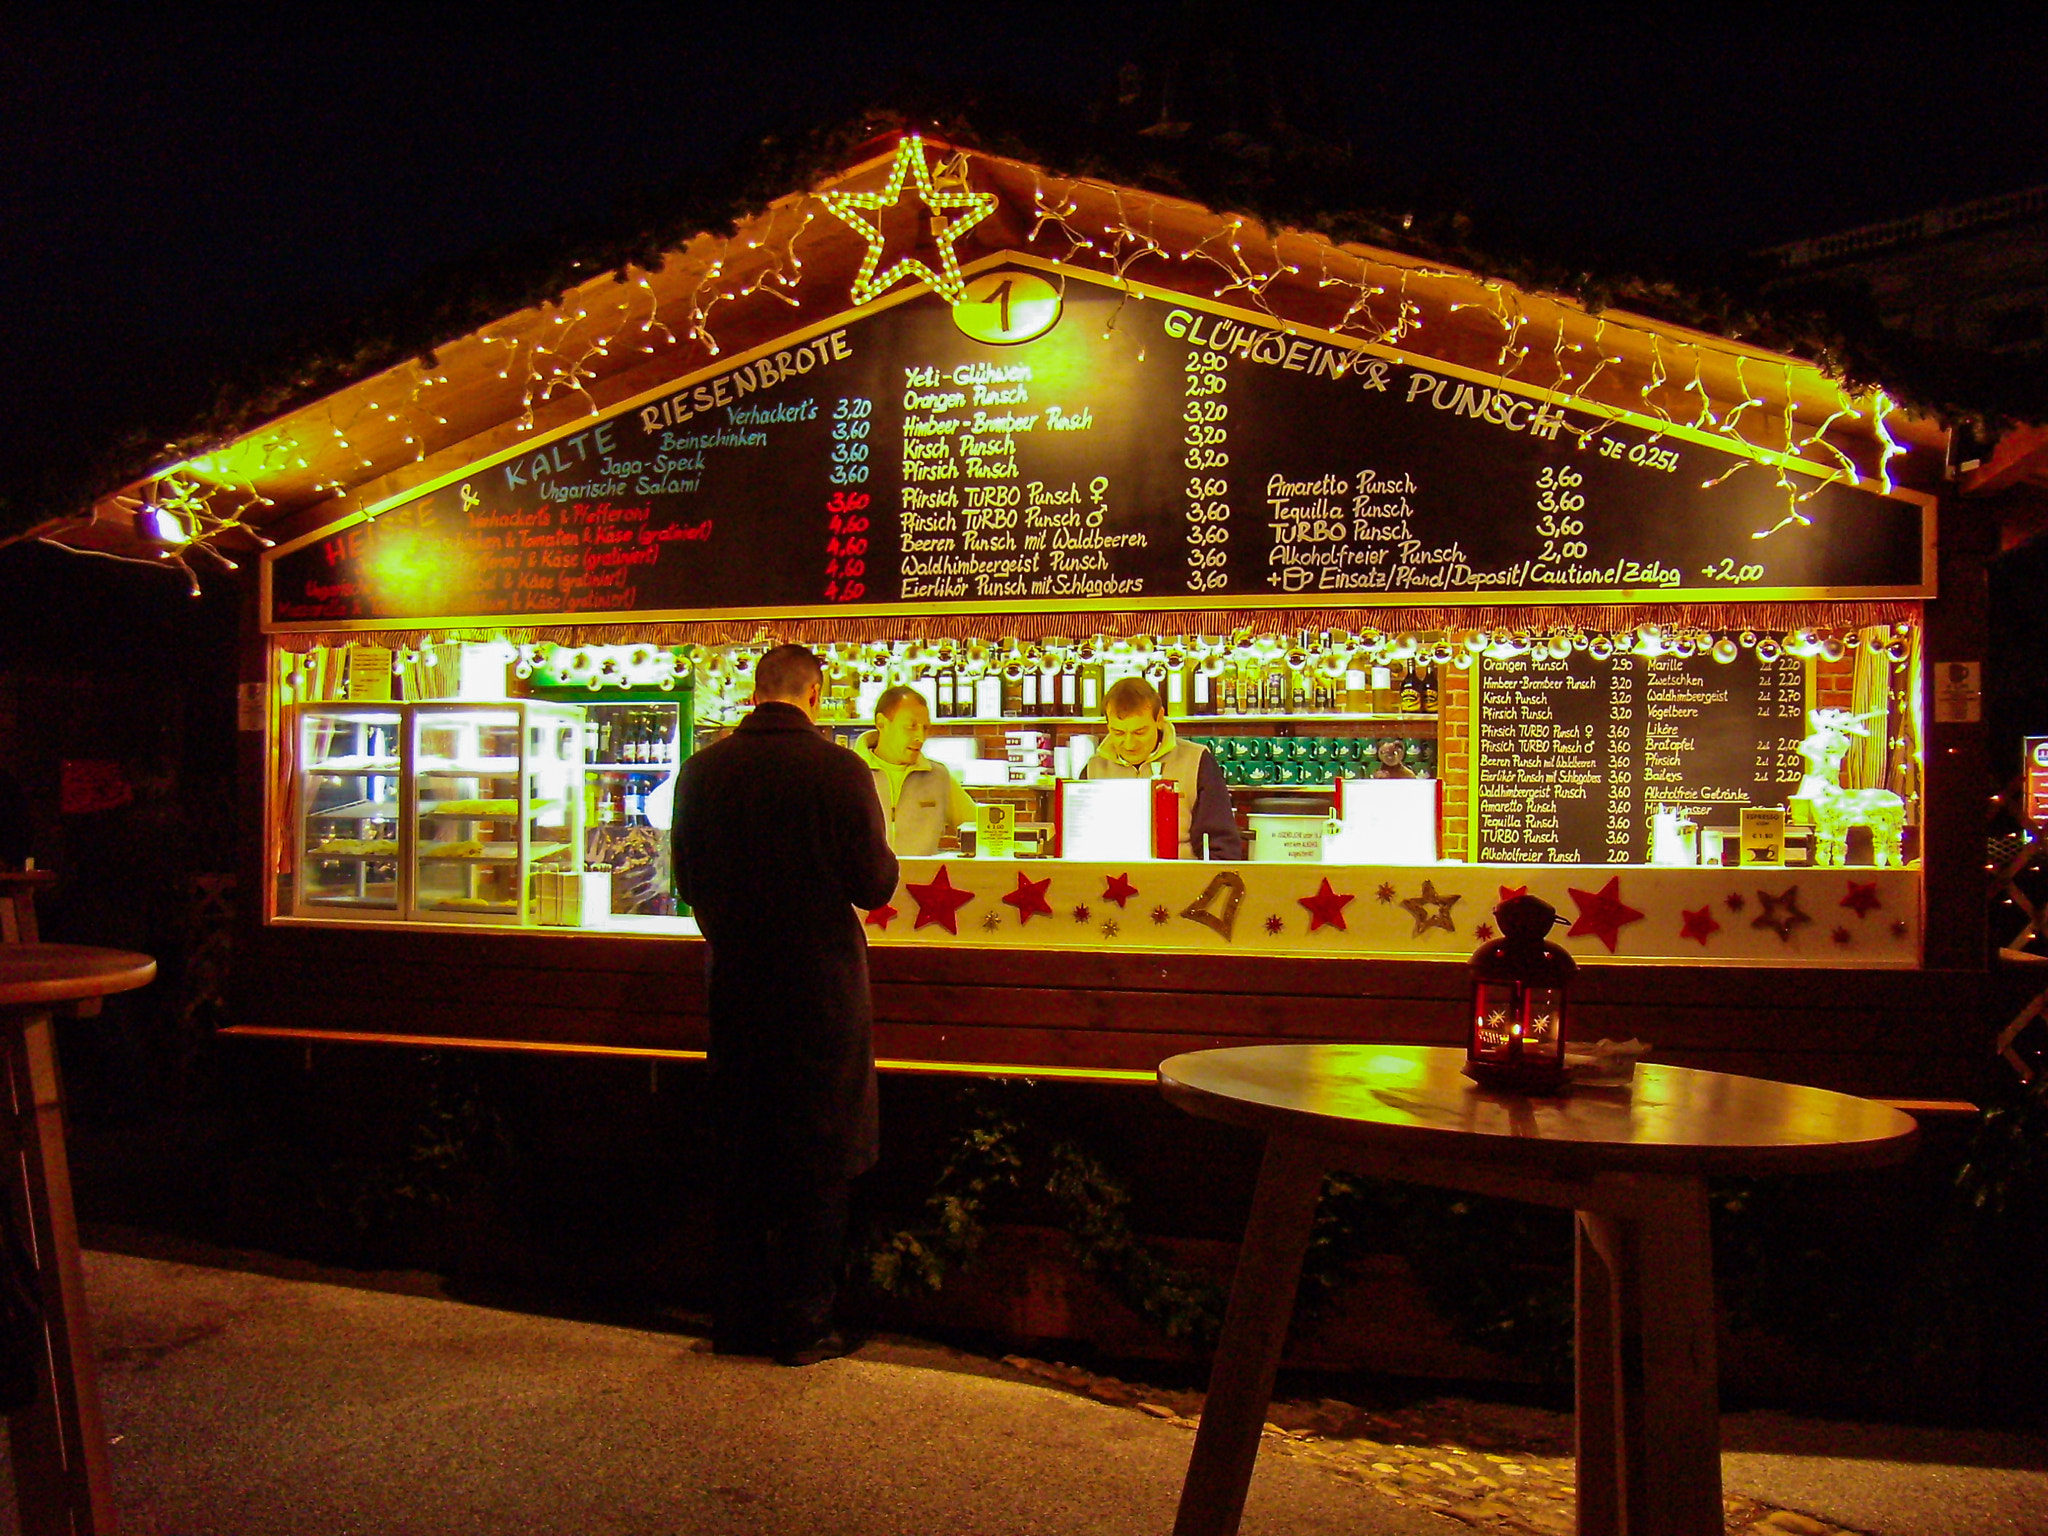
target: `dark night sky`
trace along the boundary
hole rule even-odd
[[[1104,94],[1118,62],[1204,64],[1216,27],[1189,12],[1232,17],[1234,58],[1245,74],[1269,64],[1286,84],[1297,120],[1349,141],[1398,203],[1472,212],[1483,230],[1567,240],[1599,258],[1636,251],[1687,258],[1774,242],[2048,181],[2048,94],[2039,85],[2043,22],[1966,32],[1956,12],[1868,6],[1788,22],[1786,11],[1733,7],[1594,25],[1559,7],[1352,6],[1346,20],[1304,21],[1287,8],[1108,4],[783,8],[382,6],[257,12],[48,13],[15,23],[0,62],[0,274],[9,300],[0,457],[19,500],[28,464],[85,453],[131,419],[202,402],[224,360],[276,345],[307,318],[344,315],[446,261],[608,212],[624,197],[731,157],[771,128],[846,116],[906,79],[1031,91],[1079,111]]]

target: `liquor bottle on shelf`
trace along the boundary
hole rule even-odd
[[[955,717],[955,692],[957,675],[950,660],[945,660],[940,663],[931,675],[933,691],[933,717],[941,719],[949,719]]]
[[[1186,718],[1188,714],[1187,693],[1187,670],[1184,657],[1178,652],[1168,652],[1165,661],[1165,688],[1163,697],[1167,715],[1172,718]]]
[[[1421,682],[1415,663],[1411,661],[1401,680],[1398,708],[1400,713],[1415,713],[1421,710]]]
[[[1083,714],[1081,700],[1081,671],[1075,658],[1070,655],[1061,673],[1060,688],[1062,714],[1071,717]]]
[[[977,676],[963,663],[955,673],[953,704],[953,719],[970,719],[976,714]]]
[[[1023,690],[1024,668],[1020,663],[1014,661],[1003,667],[1001,684],[1001,715],[1006,718],[1017,718],[1023,715]]]
[[[1101,713],[1104,676],[1099,644],[1094,644],[1082,650],[1078,711],[1083,718],[1096,719]]]
[[[1438,711],[1438,679],[1436,666],[1432,663],[1424,673],[1422,686],[1420,707],[1422,712],[1432,714]]]
[[[1393,714],[1395,701],[1391,667],[1384,664],[1375,664],[1370,668],[1371,690],[1371,712],[1376,715]]]
[[[1027,659],[1022,668],[1020,714],[1026,718],[1040,716],[1043,711],[1040,690],[1041,674],[1035,659]]]
[[[973,714],[978,717],[988,719],[1000,718],[1004,712],[1004,681],[1000,671],[991,667],[976,680]]]
[[[1268,661],[1262,683],[1259,706],[1262,713],[1279,714],[1287,710],[1289,691],[1289,679],[1284,659],[1276,654]]]
[[[582,729],[584,760],[586,764],[598,762],[602,732],[601,726],[595,718],[586,716]]]
[[[1193,668],[1190,680],[1190,714],[1199,717],[1207,717],[1216,715],[1215,682],[1205,662],[1198,662]]]

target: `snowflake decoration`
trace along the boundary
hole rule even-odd
[[[1002,925],[1002,920],[999,914],[992,911],[984,915],[980,925],[984,931],[991,932],[997,931]]]
[[[1277,935],[1283,932],[1285,928],[1284,920],[1278,914],[1271,914],[1264,920],[1264,926],[1269,935]]]
[[[1397,894],[1395,886],[1391,883],[1382,883],[1378,888],[1376,893],[1378,901],[1383,904],[1389,904],[1393,902]]]
[[[1110,919],[1103,922],[1100,926],[1100,931],[1105,938],[1113,938],[1117,936],[1120,930],[1117,920]]]
[[[1073,920],[1078,924],[1085,924],[1091,920],[1091,909],[1086,904],[1077,904],[1073,909],[1072,914]]]
[[[1746,905],[1745,899],[1740,892],[1731,892],[1725,899],[1725,907],[1732,913],[1740,913]]]
[[[1162,905],[1157,905],[1151,911],[1150,915],[1154,925],[1164,925],[1169,921],[1172,915],[1168,908]]]

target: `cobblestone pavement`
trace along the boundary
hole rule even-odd
[[[1326,1397],[1312,1402],[1275,1402],[1266,1426],[1267,1447],[1368,1487],[1401,1504],[1435,1512],[1479,1530],[1566,1536],[1575,1529],[1575,1475],[1569,1414],[1441,1400],[1395,1411],[1372,1410]],[[1010,1354],[1003,1362],[1017,1371],[1101,1402],[1143,1413],[1192,1431],[1197,1426],[1204,1394],[1137,1385],[1074,1367]],[[1727,1536],[1841,1536],[1852,1531],[1799,1511],[1774,1507],[1751,1498],[1732,1496],[1723,1500]]]

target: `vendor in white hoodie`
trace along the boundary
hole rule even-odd
[[[916,689],[898,684],[886,690],[876,703],[876,730],[863,734],[854,749],[870,770],[884,813],[890,847],[901,857],[935,856],[947,829],[975,821],[975,802],[957,785],[949,769],[921,754],[930,724],[928,705]]]
[[[1130,675],[1115,682],[1105,694],[1105,741],[1082,770],[1083,779],[1148,777],[1172,779],[1179,789],[1180,858],[1243,859],[1243,837],[1235,822],[1228,789],[1219,765],[1204,745],[1180,742],[1153,686],[1142,678]]]

